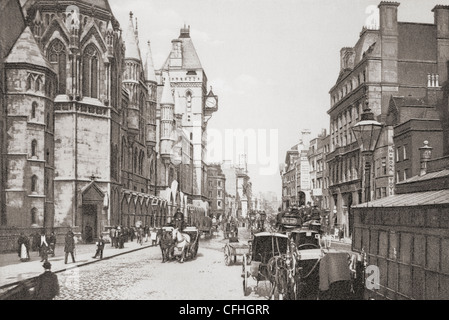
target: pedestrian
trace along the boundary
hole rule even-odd
[[[22,262],[29,261],[30,259],[29,251],[30,243],[30,242],[27,236],[22,232],[21,233],[18,240],[18,253],[19,257]]]
[[[40,244],[40,235],[38,231],[37,231],[33,234],[32,235],[32,251],[37,252],[39,252]]]
[[[40,241],[39,248],[40,248],[39,253],[40,251],[41,262],[48,261],[48,248],[49,246],[47,241],[47,237],[45,233],[45,230],[42,230],[40,237]]]
[[[97,242],[96,241],[97,249],[95,255],[94,254],[93,258],[97,258],[99,256],[101,260],[103,257],[103,252],[105,244],[105,242],[102,235],[100,235],[100,236]]]
[[[116,239],[116,227],[113,226],[110,230],[111,246],[111,247],[115,247]]]
[[[135,235],[135,229],[136,228],[132,227],[130,229],[130,241],[133,242]]]
[[[121,233],[120,226],[116,226],[115,239],[115,248],[119,248],[120,236]]]
[[[146,224],[144,228],[145,242],[148,242],[149,234],[149,226],[147,225]]]
[[[50,236],[49,237],[48,241],[49,243],[49,253],[51,253],[52,257],[55,257],[55,252],[56,240],[56,236],[54,231],[52,231]]]
[[[70,253],[72,258],[72,262],[75,263],[75,259],[74,254],[75,246],[74,235],[71,229],[70,228],[65,237],[65,245],[64,249],[65,255],[65,264],[67,264],[68,258],[69,253]]]
[[[123,231],[124,231],[122,227],[120,225],[118,228],[119,232],[118,230],[118,248],[120,249],[124,248],[124,244],[125,236]]]
[[[34,296],[34,300],[52,300],[55,296],[59,295],[59,284],[58,279],[56,274],[51,271],[51,266],[50,262],[46,261],[43,265],[45,270],[42,274],[37,277]]]

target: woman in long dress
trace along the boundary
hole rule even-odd
[[[23,262],[28,261],[30,260],[29,249],[30,243],[28,238],[22,233],[21,234],[18,240],[19,250],[19,256],[21,261]]]

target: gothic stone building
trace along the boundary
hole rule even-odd
[[[2,86],[2,131],[3,166],[2,191],[2,235],[13,229],[28,231],[31,226],[54,228],[62,233],[70,226],[84,241],[90,241],[104,231],[106,226],[118,224],[130,225],[140,220],[148,224],[162,223],[165,218],[164,201],[154,195],[156,189],[152,164],[156,134],[155,130],[156,80],[148,77],[150,62],[143,63],[138,50],[138,34],[132,23],[131,16],[124,43],[119,24],[112,13],[107,0],[97,1],[94,5],[87,1],[67,1],[59,3],[29,0],[22,7],[26,24],[3,62],[6,82]],[[8,9],[14,18],[16,12]]]

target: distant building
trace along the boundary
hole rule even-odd
[[[208,174],[209,210],[209,216],[213,217],[214,215],[217,219],[224,215],[227,211],[226,204],[226,178],[221,169],[221,164],[208,164]]]
[[[282,209],[286,209],[291,206],[295,205],[299,206],[304,205],[311,201],[310,192],[311,194],[310,183],[310,172],[308,156],[310,136],[310,130],[306,129],[307,130],[302,130],[301,135],[300,142],[287,151],[284,166],[280,173],[282,181]]]

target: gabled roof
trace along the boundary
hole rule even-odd
[[[182,51],[182,69],[202,69],[201,63],[196,51],[189,33],[190,29],[183,28],[180,35],[178,39],[181,41]],[[171,53],[170,53],[163,65],[161,69],[163,70],[167,70],[169,66],[170,57]]]
[[[189,37],[187,38],[180,38],[182,41],[183,68],[185,69],[202,69],[202,66],[191,38]]]
[[[5,63],[27,63],[47,68],[53,70],[52,66],[42,54],[38,45],[29,27],[26,27],[25,29],[19,37],[5,60]]]

